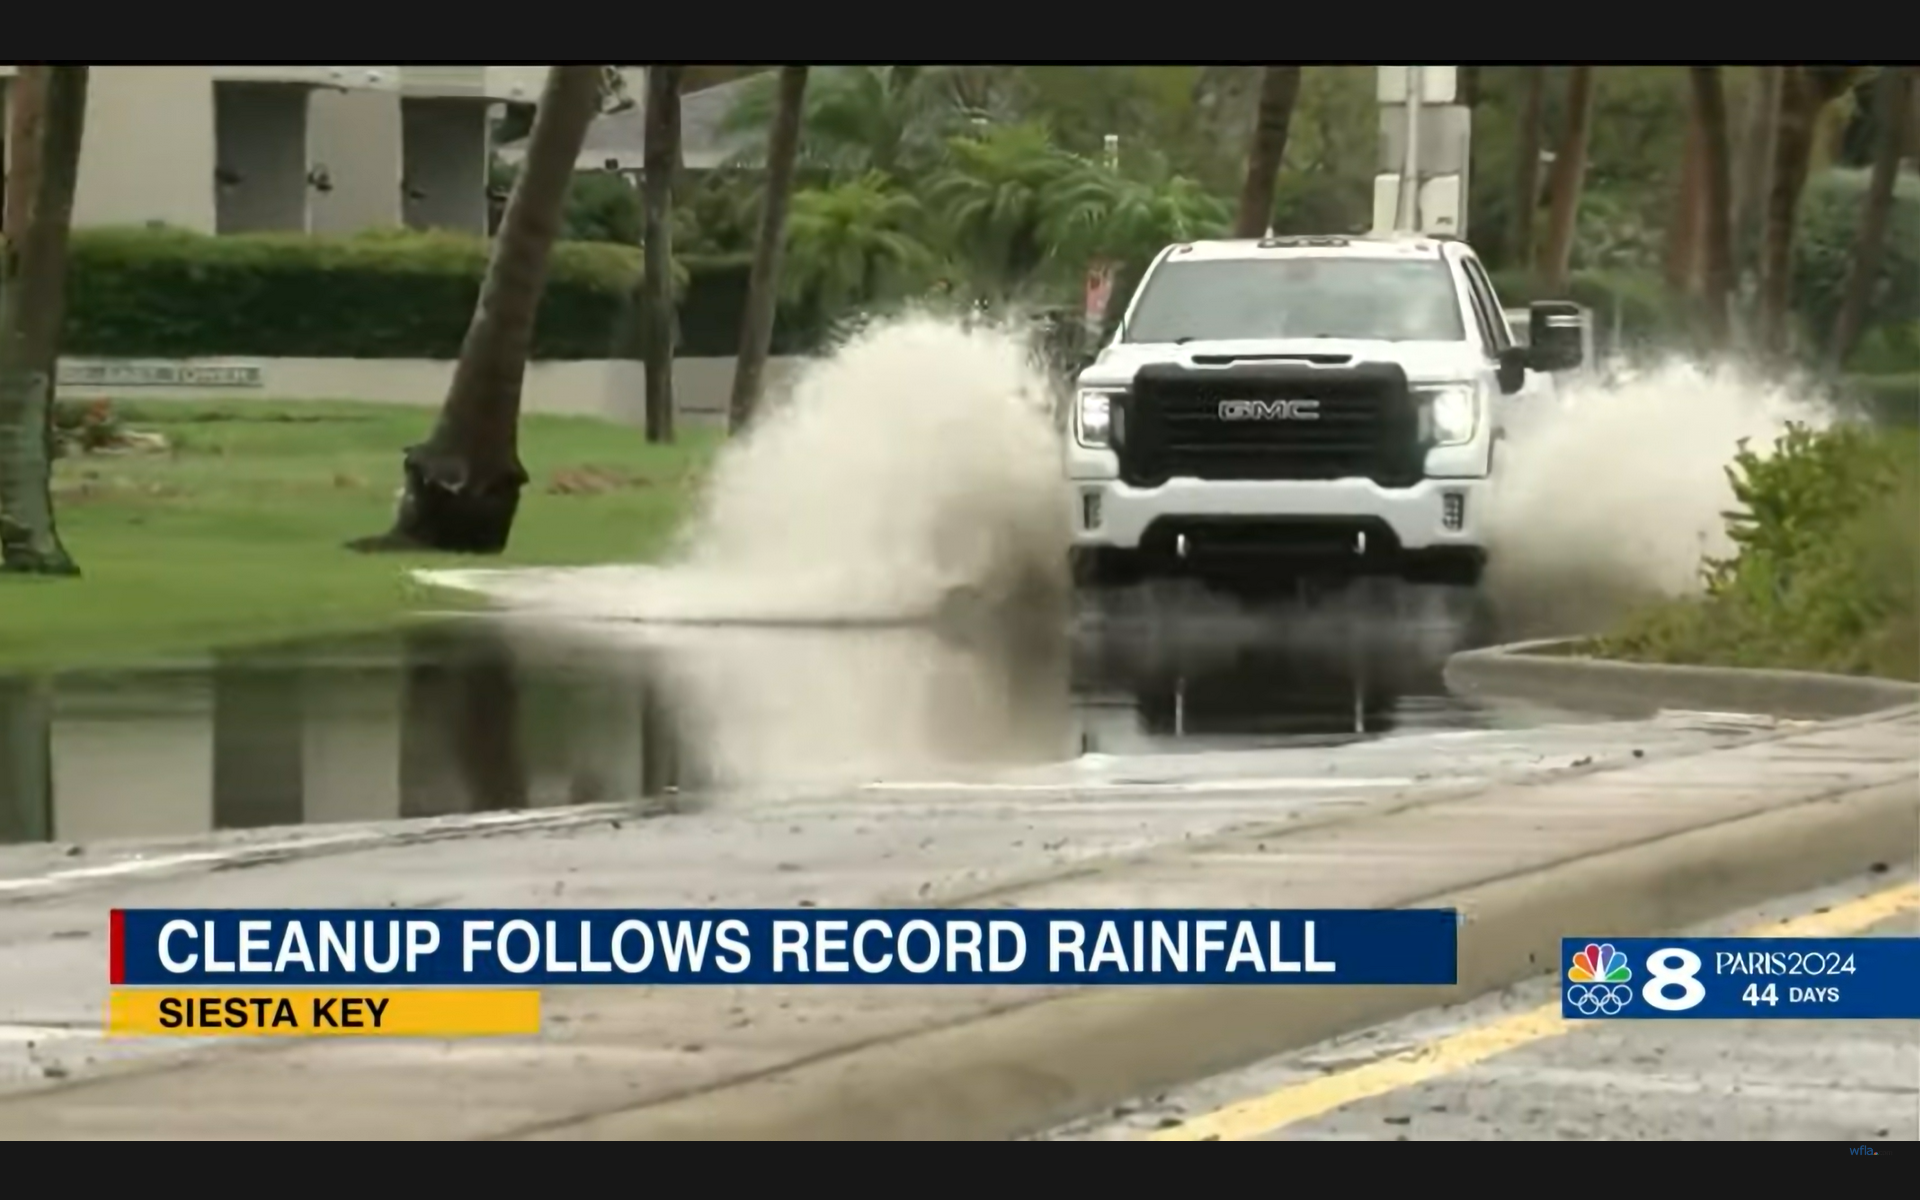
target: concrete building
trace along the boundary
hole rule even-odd
[[[371,228],[440,228],[486,234],[490,112],[498,103],[537,101],[547,67],[450,66],[97,66],[92,69],[75,218],[76,226],[165,224],[206,233],[283,232],[348,233]],[[0,65],[0,82],[10,78],[17,68]]]
[[[714,171],[744,151],[759,149],[766,138],[762,132],[734,133],[724,129],[725,118],[754,77],[749,76],[684,94],[681,99],[681,167],[688,172]],[[637,182],[644,166],[646,107],[645,68],[626,70],[628,91],[634,107],[601,115],[592,123],[575,168],[577,172],[615,172]],[[526,155],[525,137],[501,144],[496,150],[502,161],[516,166]]]

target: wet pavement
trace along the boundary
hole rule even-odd
[[[1446,654],[1466,644],[1447,612],[1301,611],[1281,608],[1083,612],[1069,629],[789,629],[538,623],[502,617],[431,620],[385,634],[253,649],[151,667],[0,678],[0,844],[175,838],[212,832],[507,812],[641,798],[745,797],[775,791],[921,779],[1098,757],[1347,745],[1428,733],[1521,727],[1579,717],[1473,705],[1449,695],[1440,677]]]

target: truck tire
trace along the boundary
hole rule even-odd
[[[1144,562],[1138,552],[1105,547],[1075,548],[1071,553],[1072,577],[1077,590],[1109,590],[1133,586],[1143,581],[1146,574]]]

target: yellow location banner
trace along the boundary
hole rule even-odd
[[[398,1036],[442,1038],[534,1034],[540,1031],[540,995],[539,991],[415,990],[378,991],[249,989],[232,991],[212,989],[142,989],[116,989],[110,994],[106,1030],[111,1035],[154,1036]]]

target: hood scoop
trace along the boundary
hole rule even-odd
[[[1197,366],[1224,366],[1246,362],[1290,362],[1324,366],[1342,366],[1352,364],[1355,356],[1348,354],[1280,353],[1250,353],[1246,354],[1225,354],[1193,355],[1191,361]]]

